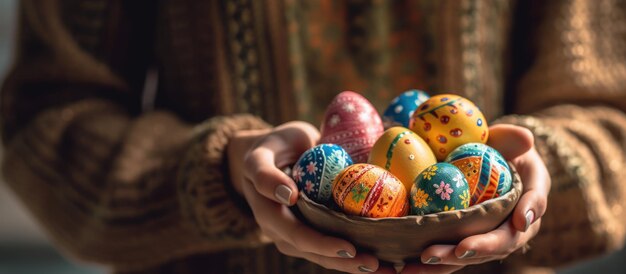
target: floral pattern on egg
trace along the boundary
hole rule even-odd
[[[411,120],[410,128],[426,141],[429,145],[439,161],[443,161],[450,152],[462,144],[473,142],[486,143],[488,138],[488,126],[483,114],[471,101],[457,95],[447,94],[443,94],[434,96],[422,103],[415,112]]]
[[[396,126],[409,127],[411,118],[417,107],[429,98],[429,95],[423,91],[415,89],[407,90],[393,99],[390,104],[384,112],[382,116],[384,128],[387,129]]]
[[[467,208],[470,202],[470,195],[467,181],[461,172],[456,166],[446,163],[437,163],[425,169],[416,179],[414,184],[411,189],[409,197],[411,210],[411,214],[417,215],[421,215]]]
[[[321,136],[320,143],[329,143],[339,145],[347,151],[355,163],[365,163],[367,160],[372,147],[375,142],[383,132],[382,119],[372,104],[360,94],[350,91],[344,91],[337,95],[331,102],[327,108],[320,130]]]
[[[398,179],[391,173],[377,166],[369,164],[354,164],[343,170],[334,180],[332,194],[336,205],[347,214],[375,218],[405,216],[408,212],[409,207],[406,189]]]
[[[332,190],[332,182],[337,175],[346,167],[353,164],[352,160],[345,150],[339,146],[334,144],[321,144],[310,149],[304,152],[294,166],[292,170],[292,177],[296,183],[299,190],[312,200],[321,204],[328,205],[331,200]]]
[[[469,143],[458,147],[448,155],[445,161],[456,166],[461,170],[468,182],[471,196],[470,205],[478,204],[486,200],[500,196],[508,192],[512,186],[512,177],[509,166],[504,158],[498,151],[487,145],[480,143]]]

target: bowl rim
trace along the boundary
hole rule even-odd
[[[298,200],[298,202],[302,201],[310,206],[339,218],[350,221],[368,223],[386,223],[405,222],[408,220],[412,220],[418,224],[426,222],[449,218],[454,216],[459,217],[469,212],[478,210],[487,211],[489,207],[502,201],[516,200],[514,202],[516,205],[522,194],[523,185],[516,169],[510,161],[508,162],[512,178],[512,186],[510,190],[503,195],[484,201],[481,203],[470,206],[466,208],[449,211],[444,211],[422,215],[408,215],[400,217],[388,217],[378,218],[364,217],[356,215],[351,215],[338,211],[332,209],[324,205],[318,203],[310,199],[303,191],[299,191],[299,197],[303,198]]]

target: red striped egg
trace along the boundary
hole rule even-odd
[[[338,174],[333,183],[332,195],[335,202],[344,212],[348,214],[374,218],[389,217],[396,217],[405,216],[408,212],[409,208],[407,191],[400,181],[394,175],[383,169],[377,166],[369,164],[355,164],[348,167]]]

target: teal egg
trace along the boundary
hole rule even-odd
[[[470,199],[469,186],[462,172],[454,165],[447,163],[438,163],[428,167],[418,175],[411,189],[410,198],[411,215],[422,215],[444,211],[463,209],[469,206]]]

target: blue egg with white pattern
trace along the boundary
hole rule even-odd
[[[304,152],[294,166],[292,170],[292,176],[298,187],[299,191],[303,192],[307,197],[316,202],[325,205],[330,205],[332,200],[332,183],[335,177],[344,169],[354,163],[349,155],[341,146],[334,144],[320,144]]]
[[[386,129],[396,126],[410,127],[410,120],[414,112],[418,106],[430,98],[426,92],[415,89],[411,89],[394,98],[383,114],[383,124],[385,129]]]

